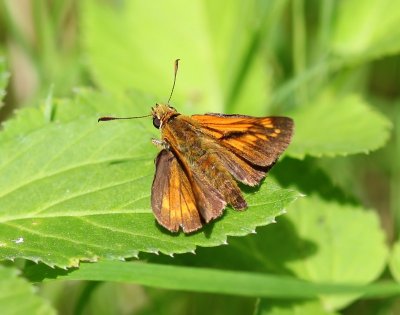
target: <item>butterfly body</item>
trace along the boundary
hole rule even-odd
[[[255,117],[240,115],[233,115],[211,114],[187,116],[179,114],[176,110],[168,105],[158,104],[152,109],[153,125],[161,130],[161,141],[157,141],[163,148],[156,158],[156,173],[153,181],[152,192],[152,209],[159,223],[172,232],[177,232],[181,228],[186,234],[200,229],[203,224],[221,216],[227,203],[237,210],[243,210],[247,208],[247,204],[236,181],[252,186],[259,184],[267,172],[290,142],[293,129],[293,121],[286,117]]]

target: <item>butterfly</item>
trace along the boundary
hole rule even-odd
[[[247,204],[237,182],[250,186],[258,185],[288,146],[292,137],[294,126],[293,119],[286,117],[255,117],[243,115],[229,115],[210,113],[199,115],[186,116],[179,113],[176,109],[169,105],[158,103],[151,110],[151,114],[140,117],[152,116],[154,127],[161,131],[161,140],[152,140],[155,145],[161,148],[155,160],[156,168],[151,190],[151,204],[153,212],[159,224],[172,232],[178,232],[181,228],[184,233],[191,233],[200,229],[204,224],[216,219],[222,215],[227,205],[239,211],[247,209]],[[99,121],[136,118],[136,117],[117,118],[113,117],[101,117]],[[178,61],[176,61],[175,70],[176,75]],[[171,94],[175,85],[175,78]]]

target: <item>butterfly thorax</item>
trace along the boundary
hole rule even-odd
[[[208,138],[198,134],[198,128],[196,123],[190,119],[190,117],[184,115],[180,115],[169,120],[161,129],[161,135],[163,140],[169,142],[170,146],[180,153],[185,155],[187,159],[195,160],[199,158],[204,154],[205,154],[208,148],[207,146]]]

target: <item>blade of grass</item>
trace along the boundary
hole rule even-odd
[[[304,15],[304,4],[303,0],[295,0],[292,4],[293,31],[293,62],[295,75],[296,77],[300,75],[305,72],[306,66],[306,35]],[[307,101],[307,84],[302,84],[297,87],[296,93],[296,102],[299,104],[305,104]]]
[[[214,293],[258,297],[269,297],[287,299],[297,298],[302,299],[314,298],[321,294],[344,294],[355,293],[362,294],[366,297],[384,297],[396,295],[400,295],[400,286],[392,282],[388,283],[380,283],[364,286],[358,285],[320,284],[304,281],[291,277],[257,273],[228,271],[204,268],[196,268],[136,262],[131,263],[104,261],[93,264],[83,263],[80,268],[64,276],[58,276],[58,280],[81,280],[106,281],[134,283],[152,287],[186,291]]]
[[[287,1],[276,1],[271,5],[267,6],[260,3],[261,11],[260,23],[253,33],[246,50],[242,57],[239,68],[232,81],[232,84],[227,95],[225,106],[228,113],[234,106],[235,101],[238,97],[246,79],[249,70],[261,44],[272,33],[271,29],[273,25],[277,25],[277,19],[281,16],[282,12],[286,5]]]

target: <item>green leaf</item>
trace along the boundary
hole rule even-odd
[[[0,55],[0,109],[3,104],[2,101],[5,95],[6,94],[5,89],[7,85],[9,77],[9,73],[7,72],[6,67],[5,59]]]
[[[263,248],[278,243],[283,245],[269,257],[278,268],[286,268],[301,278],[314,282],[343,283],[349,283],[366,284],[376,279],[384,269],[386,264],[387,251],[384,234],[380,227],[379,221],[375,213],[350,204],[342,204],[336,201],[327,201],[317,196],[308,196],[297,202],[291,210],[288,217],[291,221],[284,224],[280,220],[279,229],[274,226],[265,234],[270,236],[257,241],[263,243]],[[357,296],[349,296],[335,297],[321,296],[322,303],[327,310],[339,309],[353,301]],[[300,257],[293,259],[295,253],[301,253]],[[296,237],[287,237],[295,233]]]
[[[364,285],[376,279],[385,268],[387,253],[383,232],[380,228],[378,219],[375,213],[367,211],[356,205],[334,201],[328,201],[316,196],[306,196],[292,205],[289,214],[278,219],[276,224],[258,230],[256,235],[250,235],[246,237],[231,239],[227,247],[213,249],[209,248],[199,249],[196,256],[192,258],[188,255],[171,259],[161,257],[150,260],[166,264],[176,264],[243,271],[272,272],[278,274],[294,275],[300,278],[316,283],[348,283]],[[359,296],[343,294],[339,296],[331,296],[321,295],[320,299],[324,309],[330,311],[342,308],[355,300]]]
[[[135,262],[104,261],[95,264],[89,263],[82,263],[80,268],[70,272],[66,275],[59,276],[58,280],[80,280],[107,281],[127,283],[135,283],[151,287],[163,288],[176,290],[211,293],[240,295],[244,296],[301,299],[315,298],[318,294],[329,294],[333,295],[355,293],[362,294],[366,297],[400,295],[400,288],[396,283],[390,282],[364,286],[360,285],[319,284],[297,279],[292,277],[248,272],[236,272],[206,268],[198,268]]]
[[[261,299],[258,304],[256,310],[255,315],[289,315],[293,314],[300,315],[338,315],[338,313],[325,310],[320,302],[316,301],[290,302],[285,301],[283,302],[267,300],[268,299]]]
[[[292,159],[285,159],[273,170],[283,187],[289,186],[308,195],[289,207],[288,215],[279,219],[277,224],[265,229],[260,230],[256,238],[246,238],[231,241],[231,246],[242,248],[252,248],[254,252],[260,253],[269,252],[261,261],[259,254],[257,261],[262,264],[270,271],[288,274],[294,274],[303,279],[315,282],[366,284],[376,279],[382,272],[386,265],[388,252],[385,240],[385,233],[381,229],[379,219],[375,212],[365,209],[347,196],[331,183],[328,177],[316,167],[315,162],[311,159],[300,161]],[[321,300],[326,310],[337,310],[349,304],[356,296],[329,297],[321,296]],[[297,175],[301,168],[301,176]],[[277,248],[274,244],[281,244]]]
[[[303,158],[307,155],[318,157],[326,156],[331,157],[341,155],[345,155],[361,153],[367,153],[383,146],[389,138],[391,125],[390,121],[381,114],[375,111],[366,104],[360,97],[353,95],[338,97],[329,92],[325,92],[310,105],[302,107],[291,115],[295,122],[295,134],[292,142],[288,149],[287,153],[291,156],[299,158]]]
[[[351,0],[341,2],[338,6],[338,10],[333,28],[333,35],[331,41],[331,46],[334,53],[344,58],[353,58],[357,61],[362,61],[390,54],[398,53],[400,50],[400,30],[398,26],[400,22],[400,3],[396,1],[386,0],[375,0],[357,1]]]
[[[397,281],[398,282],[400,282],[400,243],[398,240],[393,246],[389,262],[389,266],[392,274],[393,276]]]
[[[35,294],[35,288],[25,280],[18,276],[18,270],[0,265],[0,307],[2,315],[13,314],[13,315],[24,314],[39,314],[43,315],[50,314],[56,314],[55,310],[51,307],[49,303]]]
[[[239,236],[253,232],[256,227],[272,223],[288,204],[299,196],[295,191],[281,189],[272,179],[268,179],[257,189],[246,189],[245,197],[249,205],[248,211],[238,212],[228,209],[222,218],[193,235],[171,234],[156,224],[150,205],[150,191],[154,168],[153,160],[158,151],[150,142],[152,126],[149,120],[126,121],[98,124],[99,112],[107,113],[110,97],[89,93],[92,97],[86,97],[84,92],[82,97],[55,108],[55,122],[46,122],[45,118],[32,129],[26,128],[26,134],[17,135],[15,126],[23,124],[23,120],[9,123],[8,139],[0,143],[0,205],[0,259],[12,259],[20,257],[62,267],[78,266],[80,260],[119,259],[137,256],[140,251],[171,254],[194,251],[197,246],[217,246],[225,243],[228,235]],[[125,99],[126,110],[135,111],[135,103]],[[40,118],[36,112],[26,116]]]
[[[232,1],[229,6],[219,1],[205,1],[197,0],[184,2],[173,0],[163,1],[157,4],[143,1],[127,1],[112,5],[91,0],[81,1],[83,42],[88,55],[89,67],[95,82],[103,89],[117,92],[129,90],[133,87],[161,97],[161,102],[166,102],[172,84],[173,62],[176,58],[181,58],[181,63],[173,100],[185,104],[180,108],[194,112],[214,111],[221,112],[229,107],[230,111],[245,109],[247,114],[259,114],[263,112],[261,105],[265,102],[270,84],[262,58],[256,53],[261,29],[267,29],[267,22],[279,15],[284,3],[270,4],[265,5],[256,1]],[[245,85],[245,95],[237,93]],[[126,29],[131,35],[127,36]]]

